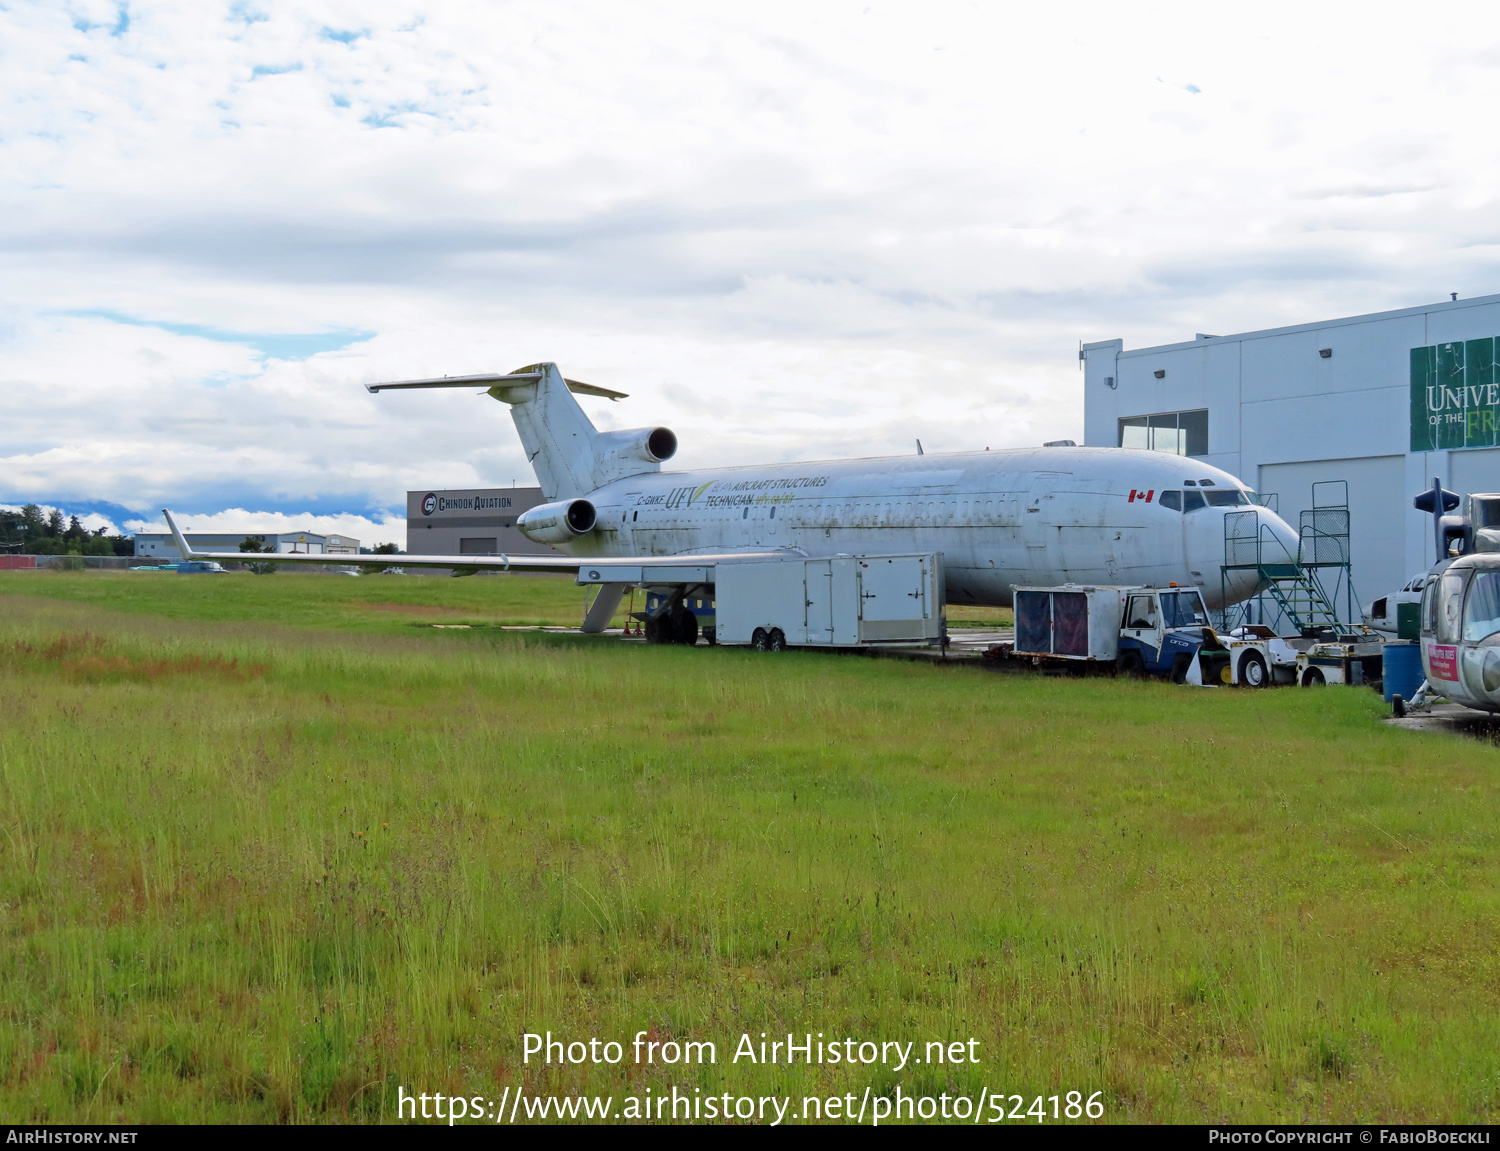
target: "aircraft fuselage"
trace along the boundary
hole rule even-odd
[[[1245,486],[1227,473],[1190,458],[1142,450],[1054,447],[648,473],[612,482],[587,494],[598,514],[595,530],[561,549],[574,556],[660,556],[743,549],[800,549],[810,556],[943,552],[949,603],[1010,605],[1012,587],[1070,583],[1199,587],[1211,609],[1246,598],[1260,589],[1255,572],[1239,572],[1223,594],[1224,515],[1249,510],[1296,556],[1296,533],[1273,513],[1250,502]],[[1163,492],[1178,492],[1178,509],[1161,502]]]

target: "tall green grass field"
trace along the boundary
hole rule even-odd
[[[1204,690],[1102,678],[1065,679],[823,653],[664,648],[506,626],[578,623],[584,594],[568,580],[0,572],[0,1119],[11,1123],[395,1122],[402,1091],[467,1097],[691,1094],[859,1096],[1098,1093],[1106,1122],[1495,1121],[1500,1084],[1500,751],[1479,741],[1388,728],[1379,697],[1365,689]],[[976,1061],[890,1065],[730,1062],[741,1035],[975,1044]],[[522,1035],[549,1032],[558,1040],[715,1042],[714,1064],[527,1062]]]

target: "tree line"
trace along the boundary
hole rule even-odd
[[[93,531],[84,528],[76,515],[70,515],[65,523],[63,512],[56,509],[45,515],[38,505],[27,504],[18,511],[0,510],[0,551],[41,555],[63,555],[128,556],[134,553],[134,540],[124,534],[107,534],[108,528],[100,528]]]
[[[0,510],[0,553],[44,555],[134,556],[134,538],[123,534],[108,534],[106,527],[91,531],[83,527],[77,515],[69,515],[65,523],[63,511],[55,509],[45,515],[39,505],[27,504],[18,511]],[[274,552],[275,546],[267,543],[264,536],[249,535],[240,543],[239,550],[243,552]],[[361,552],[368,554],[404,554],[395,543],[385,543],[372,548],[360,548]],[[248,564],[255,571],[275,571],[275,564]]]

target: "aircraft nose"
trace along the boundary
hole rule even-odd
[[[1257,511],[1261,526],[1262,548],[1262,561],[1269,563],[1297,563],[1299,556],[1299,537],[1297,531],[1277,514],[1264,506]]]
[[[1263,590],[1268,584],[1256,565],[1281,565],[1298,562],[1298,534],[1272,510],[1263,507],[1247,508],[1226,508],[1220,521],[1223,525],[1223,537],[1214,541],[1213,571],[1221,563],[1225,564],[1221,590],[1211,584],[1203,589],[1209,607],[1216,610],[1248,598]],[[1211,569],[1195,562],[1194,568],[1207,574]],[[1207,550],[1207,539],[1200,541]]]

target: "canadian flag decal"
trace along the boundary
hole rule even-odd
[[[1132,489],[1127,502],[1134,502],[1139,499],[1146,503],[1150,503],[1154,495],[1154,488],[1148,491],[1142,490]]]

